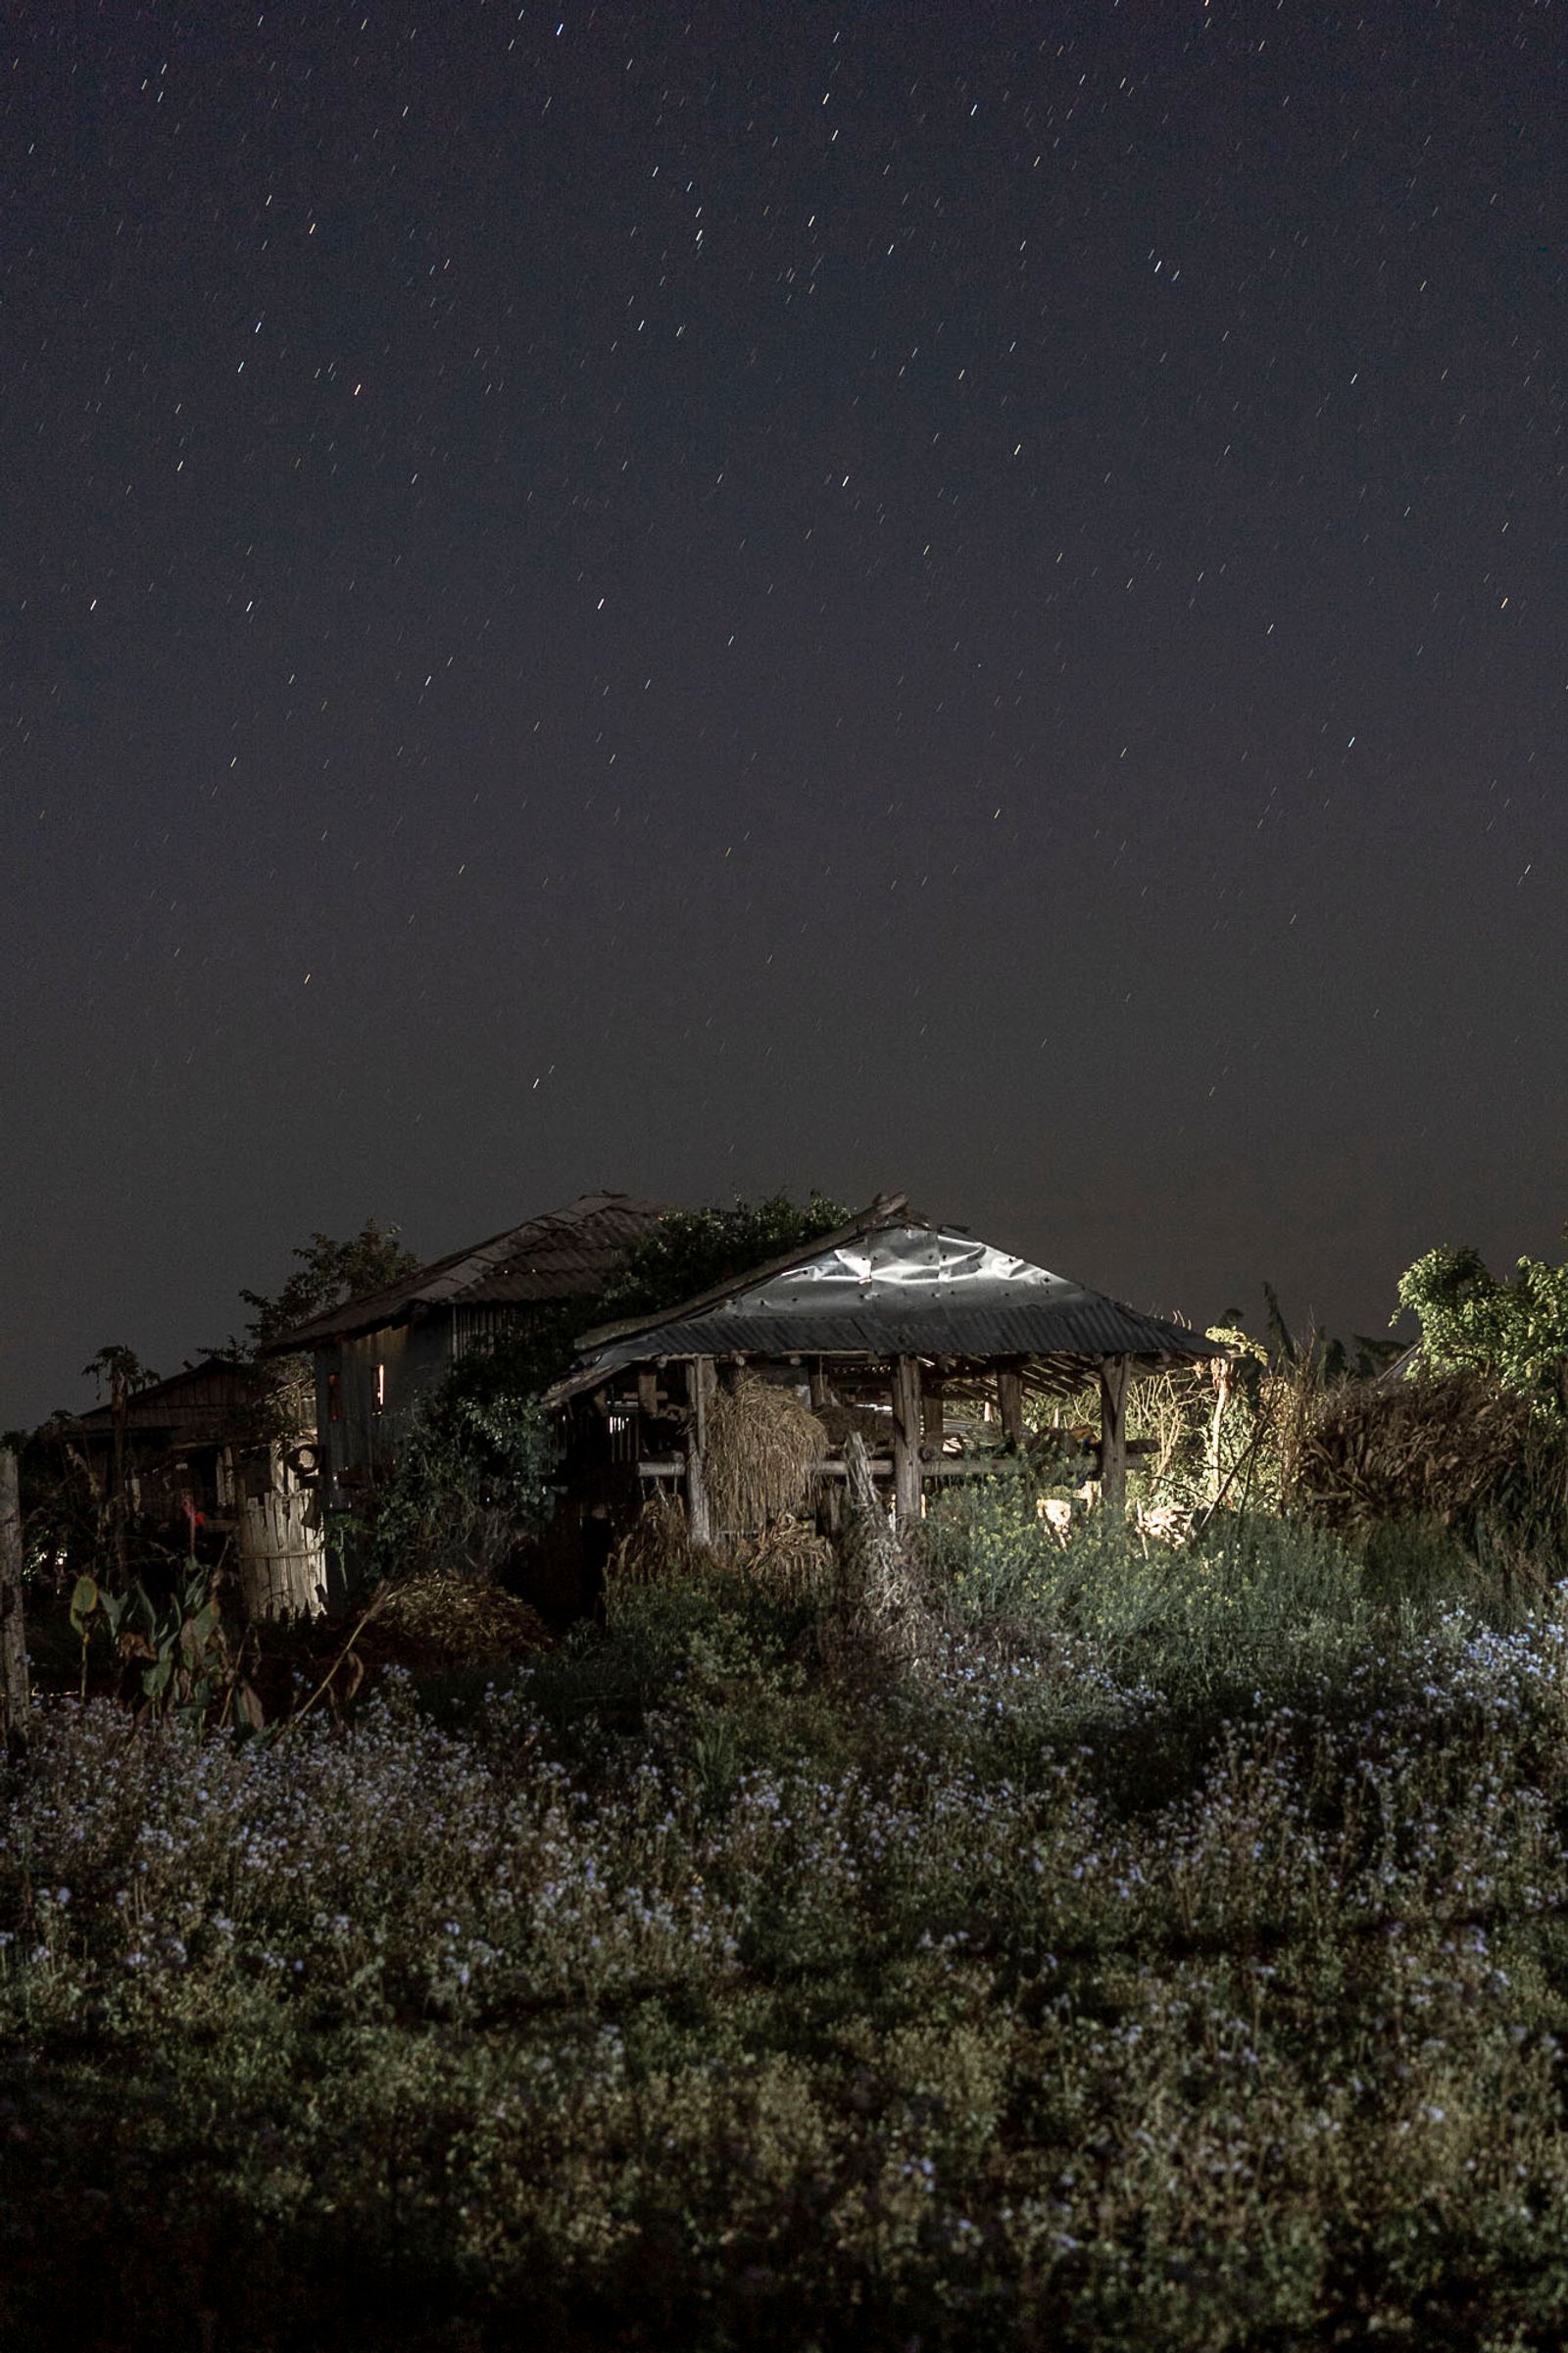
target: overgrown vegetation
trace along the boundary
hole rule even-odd
[[[564,1345],[559,1316],[548,1316],[463,1356],[428,1401],[409,1415],[400,1436],[396,1468],[372,1495],[368,1510],[368,1568],[371,1581],[437,1573],[489,1583],[509,1567],[519,1548],[547,1523],[556,1499],[557,1440],[539,1400],[541,1391],[559,1368]]]
[[[743,1201],[666,1215],[639,1241],[605,1291],[597,1320],[607,1322],[648,1315],[677,1304],[847,1223],[854,1212],[814,1190],[803,1207],[781,1193],[759,1201]]]
[[[384,1499],[385,1579],[361,1624],[271,1633],[242,1668],[194,1584],[161,1613],[80,1592],[56,1682],[71,1693],[113,1614],[120,1699],[52,1699],[0,1791],[0,2339],[7,2345],[511,2348],[1078,2348],[1234,2349],[1404,2341],[1546,2353],[1568,2323],[1568,1425],[1542,1356],[1454,1357],[1431,1296],[1414,1375],[1233,1339],[1232,1359],[1136,1392],[1134,1511],[1118,1525],[1096,1502],[1084,1406],[1060,1401],[993,1475],[935,1503],[906,1576],[922,1617],[914,1648],[881,1640],[855,1544],[834,1552],[800,1514],[809,1433],[772,1428],[749,1475],[741,1390],[729,1453],[766,1531],[727,1552],[693,1544],[674,1504],[655,1506],[611,1562],[607,1619],[551,1646],[536,1619],[485,1581],[551,1488],[547,1434],[528,1398],[545,1359],[466,1358]]]
[[[274,1742],[213,1740],[167,1719],[134,1735],[113,1707],[53,1707],[9,1786],[0,1862],[0,2205],[13,2218],[0,2303],[6,2344],[445,2345],[1205,2347],[1364,2340],[1386,2330],[1447,2343],[1556,2344],[1568,2296],[1561,1919],[1568,1906],[1568,1640],[1555,1598],[1503,1633],[1479,1583],[1457,1613],[1419,1579],[1373,1598],[1339,1540],[1242,1524],[1186,1557],[1094,1532],[1046,1551],[1023,1515],[942,1540],[956,1601],[940,1652],[917,1679],[893,1678],[833,1635],[833,1606],[712,1568],[623,1593],[612,1632],[582,1635],[440,1725],[406,1681],[384,1682],[348,1731],[312,1716]]]

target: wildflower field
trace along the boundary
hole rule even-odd
[[[1380,1586],[1338,1541],[1260,1516],[1172,1554],[1090,1530],[1063,1551],[999,1494],[932,1560],[944,1603],[932,1653],[912,1671],[836,1639],[826,1604],[772,1599],[733,1574],[629,1594],[612,1623],[488,1686],[386,1676],[346,1725],[311,1715],[269,1740],[143,1723],[103,1702],[49,1701],[7,1784],[0,1856],[0,2343],[28,2346],[1209,2347],[1354,2344],[1557,2345],[1568,2330],[1568,1625],[1551,1587],[1508,1611],[1457,1567]]]

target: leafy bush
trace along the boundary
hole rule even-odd
[[[1327,1533],[1266,1513],[1217,1513],[1180,1546],[1152,1542],[1131,1525],[1096,1511],[1076,1521],[1065,1544],[1040,1514],[1038,1495],[1029,1478],[999,1476],[946,1499],[927,1526],[928,1556],[964,1620],[975,1625],[1002,1617],[1025,1622],[1036,1631],[1093,1644],[1098,1654],[1119,1674],[1192,1695],[1224,1681],[1246,1685],[1325,1663],[1365,1642],[1372,1612],[1362,1565],[1345,1544]]]
[[[374,1495],[369,1510],[368,1565],[374,1578],[444,1573],[490,1579],[549,1521],[559,1491],[554,1475],[559,1458],[559,1434],[540,1403],[541,1364],[552,1361],[549,1332],[530,1329],[471,1350],[457,1362],[436,1394],[411,1411],[401,1431],[395,1469]]]
[[[1422,1322],[1421,1353],[1425,1367],[1438,1372],[1468,1372],[1520,1391],[1547,1409],[1568,1413],[1568,1265],[1553,1266],[1528,1256],[1520,1257],[1513,1281],[1498,1281],[1472,1248],[1446,1246],[1430,1250],[1399,1279],[1399,1307],[1414,1311]]]

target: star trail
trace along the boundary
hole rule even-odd
[[[276,1285],[295,1241],[380,1213],[430,1255],[602,1185],[683,1201],[815,1185],[854,1201],[883,1186],[1139,1305],[1207,1320],[1275,1283],[1290,1312],[1378,1330],[1403,1265],[1439,1239],[1553,1254],[1568,1202],[1564,548],[1568,40],[1552,6],[153,6],[15,12],[0,74],[4,657],[0,692],[7,1057],[0,1182],[0,1422],[76,1400],[87,1354],[123,1340],[165,1371],[234,1326],[241,1284]]]

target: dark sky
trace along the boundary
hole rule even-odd
[[[0,1425],[86,1397],[75,1371],[102,1343],[126,1341],[162,1371],[237,1325],[239,1286],[275,1287],[294,1242],[382,1214],[433,1255],[601,1185],[686,1201],[816,1184],[853,1201],[883,1186],[1118,1296],[1206,1320],[1274,1281],[1295,1319],[1381,1329],[1400,1268],[1440,1238],[1557,1255],[1568,1196],[1565,409],[1568,386],[1568,16],[1546,4],[883,5],[220,5],[18,9],[0,58],[0,562],[4,572]]]

